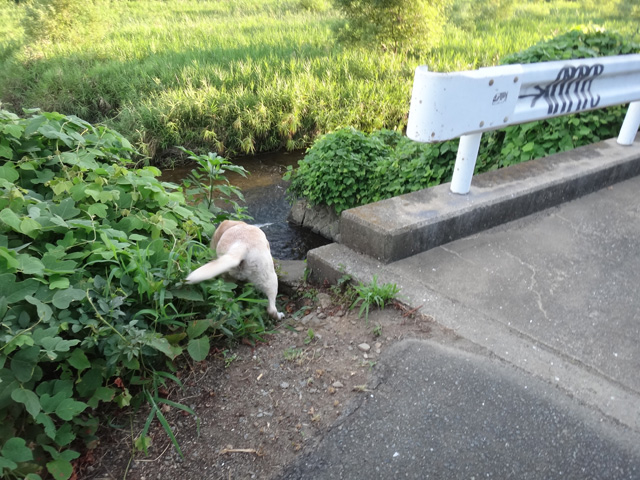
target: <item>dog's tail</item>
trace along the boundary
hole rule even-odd
[[[200,267],[189,274],[184,283],[191,284],[195,284],[215,277],[223,273],[227,272],[236,267],[242,262],[243,256],[232,253],[228,253]]]

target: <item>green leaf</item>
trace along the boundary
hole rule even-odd
[[[2,144],[0,144],[0,157],[2,157],[10,160],[11,159],[13,158],[13,151],[9,146]]]
[[[0,457],[0,473],[3,469],[7,469],[10,471],[15,469],[19,466],[16,463],[9,460],[1,456]]]
[[[10,227],[15,231],[19,231],[20,227],[20,219],[18,215],[9,208],[4,208],[0,213],[0,220]]]
[[[17,268],[25,274],[30,275],[43,276],[44,272],[44,266],[39,259],[26,254],[20,254],[17,256],[18,264],[19,264]]]
[[[0,300],[0,319],[4,318],[8,309],[8,303],[5,297],[1,295]]]
[[[91,364],[83,350],[76,348],[68,358],[67,361],[69,364],[81,372],[81,371],[91,367]]]
[[[22,282],[16,282],[16,276],[12,274],[0,274],[0,297],[5,297],[9,305],[15,303],[24,301],[25,297],[36,292],[40,284],[36,279],[28,279]]]
[[[76,262],[69,260],[64,261],[59,259],[53,252],[48,252],[42,256],[42,262],[45,266],[45,270],[47,273],[70,274],[75,273],[75,269],[77,265]]]
[[[19,139],[21,136],[24,129],[24,126],[19,124],[6,124],[2,126],[2,131],[7,134]]]
[[[14,375],[9,369],[5,368],[1,368],[0,371],[0,409],[3,409],[12,404],[11,393],[16,390],[20,388],[20,383],[16,380]]]
[[[6,441],[1,451],[0,452],[5,458],[17,463],[25,462],[33,460],[33,453],[31,449],[26,446],[26,442],[23,438],[13,437]]]
[[[53,305],[57,308],[62,309],[67,309],[72,302],[82,300],[87,296],[84,290],[77,289],[73,288],[69,288],[65,290],[60,290],[54,294],[52,301]]]
[[[170,290],[174,297],[189,301],[200,302],[204,300],[202,293],[193,289],[189,288],[185,288],[181,289]]]
[[[69,283],[69,278],[56,275],[50,276],[49,289],[53,290],[54,289],[65,289],[69,288],[70,282]]]
[[[47,469],[52,476],[53,476],[55,480],[68,480],[73,473],[73,468],[70,462],[61,458],[59,458],[46,464]]]
[[[28,217],[25,217],[21,220],[20,225],[18,230],[22,233],[32,238],[36,237],[42,227],[40,223]]]
[[[103,381],[104,381],[102,373],[99,368],[92,368],[85,373],[77,384],[76,388],[79,394],[84,397],[88,397],[94,393],[96,389],[103,385]]]
[[[53,421],[50,416],[43,412],[40,412],[36,418],[37,423],[43,426],[46,435],[53,440],[55,437],[57,432]]]
[[[50,125],[46,124],[37,129],[39,130],[37,131],[47,138],[56,140],[61,140],[67,147],[71,147],[73,144],[71,137],[68,135],[59,131]]]
[[[42,322],[48,322],[51,318],[53,314],[53,310],[46,304],[28,294],[24,299],[29,303],[36,306],[38,317]]]
[[[71,423],[63,423],[56,434],[55,443],[61,446],[65,446],[68,445],[76,438],[76,434],[72,430],[73,427]]]
[[[198,337],[203,333],[209,328],[210,324],[207,320],[195,320],[189,322],[187,328],[187,334],[190,339]]]
[[[204,360],[207,356],[209,352],[210,346],[209,339],[206,337],[202,337],[190,340],[187,347],[187,351],[194,361],[200,361]]]
[[[53,224],[60,227],[69,228],[69,226],[60,216],[56,215],[53,215],[49,217],[49,221]]]
[[[31,390],[27,390],[23,388],[19,388],[11,392],[11,397],[15,402],[19,403],[24,404],[27,411],[34,419],[36,418],[41,409],[41,407],[38,396]]]
[[[73,199],[68,197],[63,200],[57,205],[51,205],[50,208],[51,213],[60,217],[65,220],[73,218],[82,212],[75,207],[75,203]]]
[[[105,218],[107,217],[108,207],[106,204],[96,203],[90,206],[87,211],[90,214],[88,215],[97,216],[101,218]]]
[[[95,390],[95,392],[87,402],[88,405],[92,408],[96,408],[100,402],[109,402],[113,400],[115,396],[116,391],[112,388],[108,387],[100,387]]]
[[[41,407],[45,414],[53,413],[63,400],[67,399],[71,397],[73,392],[71,391],[61,391],[52,396],[47,393],[41,394],[40,399]]]
[[[15,166],[12,162],[8,162],[1,166],[0,167],[0,178],[4,178],[6,180],[11,183],[15,183],[19,178],[19,173],[16,171]],[[10,157],[4,157],[7,158],[12,158]]]
[[[47,356],[52,360],[57,360],[58,356],[57,352],[65,352],[69,351],[71,347],[77,345],[81,341],[76,339],[72,340],[67,340],[57,336],[55,337],[50,337],[44,338],[39,342],[46,351]]]
[[[58,326],[50,326],[45,328],[40,326],[35,328],[32,332],[32,338],[36,345],[40,345],[43,340],[47,338],[52,337],[56,335],[58,331]]]
[[[536,144],[532,141],[533,142],[529,142],[522,147],[521,149],[523,152],[527,152],[532,151],[535,145]]]
[[[159,337],[155,337],[150,340],[149,345],[153,348],[163,353],[168,357],[172,359],[176,358],[176,353],[166,338]]]
[[[6,268],[9,270],[17,269],[20,267],[20,263],[16,256],[15,252],[10,250],[5,247],[0,246],[0,258],[4,258],[6,261]]]
[[[56,415],[63,420],[70,421],[76,416],[83,412],[88,406],[86,403],[77,401],[69,398],[62,401],[58,406],[55,411]]]
[[[11,370],[17,380],[23,383],[29,381],[32,377],[40,355],[40,348],[37,346],[30,346],[32,347],[23,348],[14,354],[11,360],[10,365]]]
[[[136,438],[134,442],[134,446],[138,451],[142,451],[147,452],[148,447],[150,447],[152,443],[152,440],[150,436],[140,436]]]
[[[126,407],[124,406],[129,406],[132,398],[132,396],[126,387],[123,392],[119,395],[114,398],[114,402],[121,408]]]

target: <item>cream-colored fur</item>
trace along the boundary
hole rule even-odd
[[[275,319],[282,319],[285,315],[277,310],[275,303],[278,286],[278,280],[275,272],[273,259],[270,252],[270,247],[264,232],[258,227],[244,223],[246,222],[225,220],[217,227],[211,242],[211,248],[216,251],[218,258],[202,266],[189,274],[186,279],[186,283],[191,284],[197,283],[210,279],[227,272],[236,280],[252,282],[256,288],[265,294],[268,300],[268,314]]]

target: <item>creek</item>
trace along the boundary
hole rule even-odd
[[[250,173],[246,177],[231,173],[226,176],[231,184],[241,189],[246,203],[238,202],[247,208],[247,213],[253,218],[248,223],[257,225],[264,231],[270,244],[272,256],[277,259],[286,260],[298,260],[305,259],[308,250],[327,244],[328,240],[306,229],[288,223],[287,219],[290,209],[290,205],[286,198],[287,183],[282,178],[288,165],[297,166],[298,161],[303,157],[303,152],[294,152],[282,153],[275,153],[234,159],[232,162],[243,167]],[[161,180],[180,184],[195,166],[190,165],[163,170]]]

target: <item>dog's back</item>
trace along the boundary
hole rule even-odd
[[[278,281],[270,251],[270,247],[264,232],[257,227],[238,221],[224,220],[215,232],[211,242],[211,247],[217,251],[218,258],[197,269],[186,278],[186,283],[197,283],[227,272],[237,280],[251,282],[266,295],[269,301],[268,314],[274,318],[282,318],[283,314],[276,311],[275,300],[277,293]]]
[[[259,286],[265,282],[260,279],[270,277],[269,273],[274,269],[268,241],[263,231],[258,227],[241,222],[233,221],[225,221],[216,231],[216,235],[224,224],[224,229],[218,237],[214,236],[212,243],[216,241],[215,249],[219,256],[228,256],[241,261],[230,270],[230,274],[238,280],[249,281]]]

